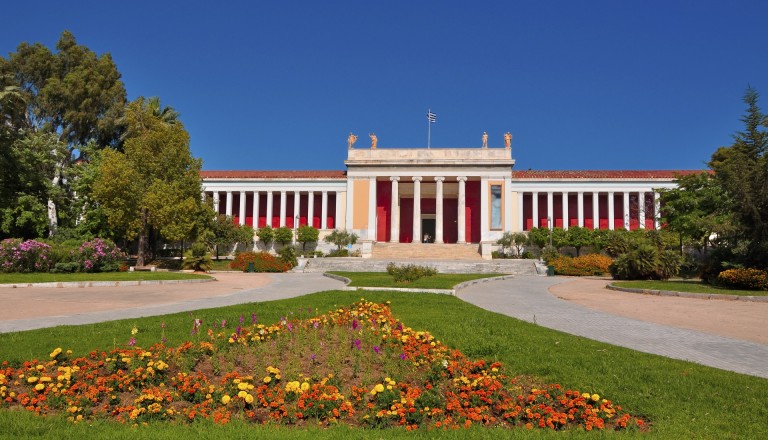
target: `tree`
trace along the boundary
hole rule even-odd
[[[728,207],[729,202],[723,189],[711,173],[702,172],[676,178],[677,188],[659,190],[663,208],[661,218],[667,229],[679,235],[681,244],[686,241],[692,241],[695,246],[705,252],[710,245],[713,238],[720,240],[733,235],[730,226],[732,222],[730,211]]]
[[[278,228],[274,230],[274,241],[278,243],[282,246],[284,246],[289,243],[293,240],[293,233],[292,229],[285,226]]]
[[[579,256],[582,248],[588,246],[592,246],[594,242],[592,230],[583,227],[573,226],[566,230],[565,233],[564,242],[566,246],[570,246],[576,248],[576,255]]]
[[[525,233],[519,232],[517,233],[505,232],[502,236],[496,243],[500,245],[502,253],[506,254],[506,248],[514,249],[514,255],[520,257],[522,254],[523,249],[528,242],[528,237]]]
[[[211,215],[212,220],[206,228],[206,232],[203,235],[207,244],[216,250],[216,258],[218,258],[220,248],[229,249],[236,244],[242,244],[249,247],[253,242],[254,238],[254,232],[252,227],[245,225],[241,226],[234,223],[231,216],[221,215]],[[211,208],[208,212],[214,212]]]
[[[318,229],[308,225],[303,225],[305,226],[300,226],[297,232],[297,241],[302,244],[302,250],[306,252],[306,244],[312,242],[317,242],[319,235],[319,231]]]
[[[763,128],[768,126],[768,119],[758,106],[758,92],[750,87],[746,91],[743,99],[748,108],[741,120],[745,125],[745,129],[736,133],[733,144],[729,147],[722,147],[715,152],[708,164],[715,173],[715,178],[733,204],[728,207],[732,213],[738,232],[739,237],[746,241],[746,249],[743,263],[751,267],[766,267],[768,260],[768,132]]]
[[[125,231],[128,238],[138,237],[139,244],[137,265],[144,265],[150,228],[154,228],[164,237],[172,241],[179,241],[190,236],[194,229],[201,202],[201,181],[199,176],[201,161],[192,157],[189,148],[189,136],[181,123],[168,124],[154,114],[143,98],[139,98],[128,105],[125,110],[131,136],[125,141],[124,152],[105,149],[100,160],[99,175],[93,186],[94,198],[105,210],[110,225]]]
[[[274,240],[274,229],[270,225],[266,225],[259,229],[256,233],[262,243],[264,243],[265,247],[269,247],[269,246]]]
[[[61,203],[72,199],[72,190],[63,178],[69,168],[83,158],[82,147],[92,141],[100,149],[108,146],[119,147],[119,134],[121,130],[117,122],[122,113],[126,100],[126,93],[118,71],[109,54],[97,55],[85,46],[78,45],[73,35],[68,31],[64,31],[57,44],[55,53],[40,43],[33,44],[21,43],[15,53],[11,53],[7,59],[0,57],[0,98],[3,109],[0,126],[9,128],[20,137],[31,136],[36,133],[55,136],[65,147],[66,154],[58,155],[50,180],[53,187],[50,194],[61,195],[57,198],[41,199],[40,203],[47,204],[48,229],[52,235],[62,222],[71,227],[78,221],[81,213],[71,213],[61,212]],[[18,174],[34,172],[18,167],[8,172],[4,165],[0,163],[0,174],[5,174],[9,180],[14,180]],[[6,97],[16,94],[21,98],[13,101],[13,116],[9,118],[6,111],[9,107]],[[0,150],[8,146],[0,132]],[[3,206],[7,206],[4,200],[0,200]]]
[[[345,230],[340,230],[336,229],[323,239],[325,242],[334,244],[337,246],[337,250],[340,251],[344,247],[351,244],[355,244],[359,237],[354,233],[349,232]]]

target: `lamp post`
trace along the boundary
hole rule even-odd
[[[298,237],[299,219],[299,215],[296,215],[294,218],[294,245],[297,241]]]
[[[553,230],[552,223],[552,218],[550,217],[547,218],[548,223],[549,235],[549,244],[550,248],[551,248],[553,244],[552,241]]]

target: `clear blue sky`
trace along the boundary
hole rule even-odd
[[[514,134],[513,151],[517,169],[700,169],[718,146],[731,144],[733,133],[742,128],[743,92],[749,84],[763,94],[762,107],[768,112],[767,1],[759,1],[477,1],[272,1],[168,2],[46,1],[8,2],[1,7],[0,52],[6,57],[21,41],[40,42],[53,47],[63,29],[72,30],[77,40],[98,53],[110,52],[123,76],[129,97],[159,96],[164,104],[176,108],[190,134],[193,154],[204,159],[204,169],[344,169],[347,136],[351,130],[360,136],[357,147],[368,147],[368,132],[377,133],[380,148],[426,147],[428,107],[439,117],[432,127],[432,147],[479,147],[483,131],[488,131],[490,147],[501,147],[506,130]]]

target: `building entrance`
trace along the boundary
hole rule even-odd
[[[422,243],[434,243],[435,238],[436,226],[436,220],[433,218],[422,218],[421,231],[422,229]]]

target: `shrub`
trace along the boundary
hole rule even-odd
[[[5,272],[48,272],[52,266],[52,261],[50,257],[51,246],[35,240],[7,239],[0,242],[0,271]]]
[[[667,250],[661,250],[651,245],[642,245],[634,250],[625,253],[619,256],[609,267],[610,272],[614,279],[627,280],[666,280],[678,273],[680,265],[680,258],[678,254],[673,251]]]
[[[113,242],[99,238],[95,238],[85,242],[78,248],[78,257],[85,272],[110,272],[119,270],[119,261],[123,256],[122,252]]]
[[[750,268],[738,268],[736,269],[729,269],[722,272],[717,276],[717,285],[728,288],[746,290],[768,290],[768,272],[762,270]]]
[[[291,268],[296,267],[298,264],[296,249],[292,246],[284,246],[278,253],[280,259],[285,262],[291,265]]]
[[[389,263],[387,266],[387,273],[393,277],[395,282],[411,282],[423,277],[431,276],[437,274],[437,270],[433,268],[425,266],[413,265],[414,264],[400,266],[394,263]]]
[[[274,230],[274,241],[284,246],[289,243],[293,240],[293,230],[287,227],[283,226],[278,228]]]
[[[349,251],[346,249],[333,249],[326,254],[327,257],[349,257]]]
[[[209,252],[206,245],[201,242],[195,242],[185,254],[183,264],[183,269],[191,269],[197,271],[209,271],[211,268],[213,263]]]
[[[331,243],[337,246],[337,250],[341,250],[345,246],[356,243],[358,238],[357,234],[349,232],[345,230],[333,230],[329,235],[324,238],[324,242]]]
[[[266,252],[241,252],[236,255],[234,260],[230,264],[231,269],[245,271],[248,267],[248,263],[253,262],[255,271],[258,272],[286,272],[292,268],[290,264],[285,262],[279,258],[272,255]]]
[[[55,264],[53,269],[51,269],[51,273],[74,273],[79,271],[81,267],[80,262],[60,262]]]
[[[609,268],[613,261],[610,257],[600,254],[590,254],[582,256],[574,257],[561,256],[555,259],[551,263],[555,269],[555,273],[559,275],[576,276],[596,276],[603,275],[609,272]]]
[[[552,246],[545,246],[542,250],[541,255],[542,259],[548,264],[552,261],[560,257],[561,256],[559,252],[556,247]]]

